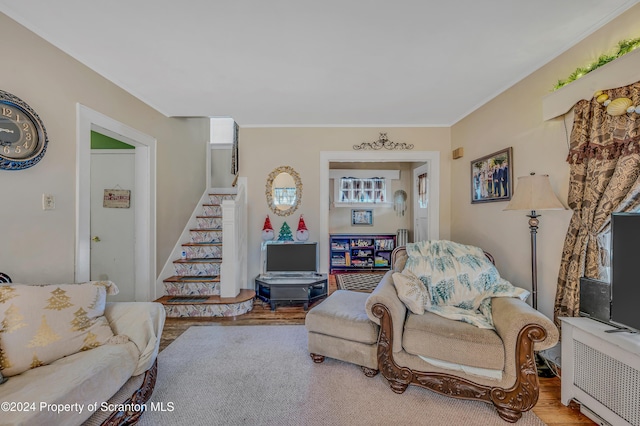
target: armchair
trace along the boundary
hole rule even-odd
[[[498,297],[492,299],[492,313],[495,330],[478,328],[469,324],[448,319],[429,312],[419,315],[411,313],[399,298],[394,285],[392,274],[403,270],[408,257],[404,247],[397,247],[392,254],[393,270],[387,272],[366,302],[366,311],[369,319],[380,326],[377,348],[378,367],[394,392],[403,393],[409,385],[420,386],[451,397],[480,400],[494,405],[500,417],[509,422],[515,422],[521,418],[523,412],[530,410],[538,401],[539,387],[534,352],[552,347],[558,342],[559,334],[553,322],[518,298]]]

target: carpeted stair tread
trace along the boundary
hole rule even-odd
[[[194,232],[222,232],[222,228],[193,228],[189,230],[191,231]]]
[[[220,242],[188,242],[190,243],[186,243],[180,244],[183,246],[222,246],[222,243]]]
[[[218,218],[222,218],[222,216],[218,215],[208,216],[210,215],[199,215],[195,217],[198,218],[203,219]]]
[[[197,275],[183,276],[175,275],[163,280],[165,282],[220,282],[220,275],[210,276],[195,276]]]

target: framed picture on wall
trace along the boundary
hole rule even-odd
[[[351,209],[351,224],[356,225],[373,226],[373,210],[369,209]]]
[[[511,199],[512,191],[513,174],[512,151],[512,146],[475,160],[471,161],[471,204],[478,203],[500,201],[507,201]]]

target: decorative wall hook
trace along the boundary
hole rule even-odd
[[[398,143],[389,140],[386,133],[381,132],[378,140],[373,142],[364,142],[358,145],[353,145],[353,150],[379,150],[383,148],[390,150],[410,150],[414,148],[414,144]]]

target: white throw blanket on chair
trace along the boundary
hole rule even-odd
[[[516,287],[502,278],[496,268],[486,257],[480,248],[444,240],[435,240],[406,244],[408,259],[404,269],[411,271],[425,286],[430,296],[425,306],[426,310],[450,319],[462,321],[483,328],[494,329],[491,314],[491,297],[517,297],[524,301],[530,293],[526,290]]]

